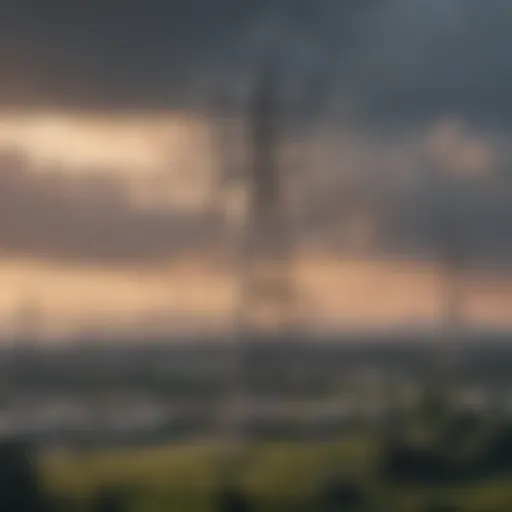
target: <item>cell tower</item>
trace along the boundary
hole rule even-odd
[[[440,285],[439,294],[441,321],[440,330],[438,337],[437,349],[434,354],[434,364],[432,369],[431,386],[438,400],[442,397],[443,403],[455,391],[454,387],[462,364],[461,340],[464,333],[465,322],[464,313],[464,287],[466,260],[461,205],[458,200],[457,189],[458,184],[451,175],[442,174],[438,166],[430,167],[430,179],[434,179],[432,183],[433,207],[433,241],[437,249],[437,258],[440,270]]]
[[[26,349],[32,349],[39,335],[40,335],[41,313],[38,303],[32,295],[28,294],[22,294],[17,310],[14,315],[14,332],[20,347],[24,347]]]
[[[456,391],[457,380],[463,365],[462,341],[465,329],[464,306],[465,292],[464,288],[466,259],[464,238],[462,232],[463,226],[458,203],[456,200],[455,183],[451,182],[449,190],[450,196],[445,198],[444,208],[441,209],[444,218],[440,221],[440,244],[442,264],[443,269],[441,298],[442,302],[443,327],[442,340],[443,345],[440,356],[440,384],[445,386],[444,394],[448,397]]]
[[[463,240],[461,234],[461,230],[456,213],[449,213],[449,209],[445,208],[446,216],[444,220],[444,225],[440,226],[439,240],[441,256],[444,270],[443,281],[442,310],[444,327],[446,335],[455,342],[457,337],[461,335],[464,321],[463,306],[463,292],[462,288],[463,280],[463,273],[465,261],[464,246]]]
[[[266,60],[260,69],[248,103],[244,118],[247,124],[247,143],[249,156],[247,170],[241,177],[246,200],[246,207],[241,239],[237,248],[236,273],[237,296],[235,301],[233,343],[227,378],[228,393],[226,407],[221,413],[221,434],[227,449],[222,456],[223,461],[220,470],[228,480],[232,479],[243,464],[246,439],[245,423],[248,401],[251,391],[248,361],[250,348],[254,343],[281,337],[289,332],[295,321],[295,291],[291,273],[292,261],[292,250],[291,237],[286,224],[282,178],[278,167],[278,147],[280,128],[278,124],[277,69],[275,61]]]
[[[246,189],[247,197],[247,207],[239,269],[240,296],[238,314],[238,330],[247,336],[272,335],[282,335],[288,332],[296,320],[296,295],[292,275],[292,242],[286,219],[283,182],[278,163],[279,141],[280,130],[277,91],[277,63],[273,60],[269,60],[264,63],[249,102],[248,117],[248,131],[249,159]]]

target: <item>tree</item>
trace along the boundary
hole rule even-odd
[[[215,509],[219,512],[249,512],[251,508],[249,500],[246,494],[242,489],[235,487],[226,487],[221,489],[217,497],[218,500]]]
[[[104,487],[98,491],[95,497],[93,508],[94,512],[126,512],[126,506],[124,497],[122,493],[119,489],[112,487]]]
[[[353,511],[360,510],[365,501],[365,495],[363,490],[355,483],[349,480],[338,478],[331,478],[326,483],[321,491],[320,498],[320,509],[328,512],[347,511]]]
[[[37,512],[42,512],[45,508],[45,500],[42,492],[40,486],[38,473],[30,450],[25,444],[17,442],[6,442],[0,445],[0,510],[10,511]]]

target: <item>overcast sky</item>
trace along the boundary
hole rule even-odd
[[[126,115],[131,112],[184,111],[191,117],[199,115],[224,90],[237,106],[254,72],[255,59],[271,50],[282,58],[282,96],[295,111],[312,109],[317,115],[311,130],[318,130],[322,120],[336,121],[331,130],[357,130],[360,146],[371,132],[362,151],[383,151],[382,138],[397,151],[410,143],[411,133],[424,140],[427,132],[455,125],[446,135],[449,152],[472,153],[465,160],[476,160],[483,166],[504,166],[509,161],[505,144],[512,115],[512,72],[506,55],[512,44],[512,8],[508,1],[450,0],[196,0],[165,2],[148,0],[106,4],[100,0],[53,6],[29,1],[4,5],[0,19],[0,103],[7,108],[16,106],[18,111],[28,112],[44,107],[58,111],[73,108],[97,115]],[[471,150],[457,139],[470,138],[482,151]],[[344,156],[325,152],[322,158],[330,164]],[[407,165],[422,168],[419,152],[414,163],[410,155]],[[371,164],[373,172],[390,172],[379,170],[379,154]],[[52,186],[39,177],[33,186]],[[20,139],[19,134],[7,133],[7,139]],[[485,158],[485,150],[496,158]],[[315,96],[321,91],[323,102]],[[346,157],[348,169],[353,164]]]
[[[232,83],[243,81],[253,64],[252,59],[269,46],[285,55],[287,72],[295,76],[323,73],[337,76],[335,96],[350,98],[358,114],[375,120],[420,122],[452,111],[481,123],[508,124],[512,112],[509,89],[512,73],[508,64],[508,50],[512,41],[510,30],[512,7],[507,0],[484,2],[477,0],[213,0],[135,1],[112,3],[92,0],[54,5],[26,1],[3,3],[0,30],[1,101],[5,105],[20,103],[66,105],[81,107],[165,107],[201,103],[217,81],[226,78]]]
[[[106,2],[97,0],[56,4],[22,0],[1,3],[0,19],[0,150],[6,154],[0,161],[0,246],[5,257],[64,263],[117,265],[159,263],[186,254],[199,254],[215,240],[215,221],[198,216],[204,210],[216,156],[211,108],[222,94],[231,114],[240,115],[259,58],[271,52],[281,59],[280,91],[288,121],[284,143],[291,156],[284,168],[302,188],[301,228],[304,235],[318,234],[330,248],[346,243],[355,226],[363,227],[373,251],[406,258],[433,257],[437,249],[436,226],[455,211],[470,260],[507,263],[512,254],[509,220],[512,215],[511,162],[512,70],[508,53],[512,47],[512,4],[506,0],[195,0]],[[153,198],[166,196],[167,208],[141,208],[141,196]],[[16,149],[22,160],[8,155]]]

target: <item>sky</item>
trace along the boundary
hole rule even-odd
[[[512,210],[511,164],[512,76],[507,53],[512,44],[512,6],[505,0],[221,0],[127,1],[120,5],[93,0],[52,6],[21,0],[3,3],[0,19],[0,271],[5,276],[0,297],[0,316],[8,332],[31,304],[49,337],[75,330],[174,328],[199,325],[225,325],[232,307],[233,286],[230,265],[243,190],[245,105],[259,60],[270,53],[279,59],[282,115],[281,167],[290,191],[291,221],[298,237],[302,280],[309,282],[303,294],[317,305],[313,321],[322,324],[337,321],[429,321],[436,309],[436,266],[439,262],[439,230],[453,222],[467,259],[471,316],[504,322],[509,301],[509,264],[512,248],[508,225]],[[385,306],[377,291],[382,279],[391,298]],[[221,170],[231,170],[229,188],[219,177]],[[219,205],[227,211],[227,221],[214,214]]]

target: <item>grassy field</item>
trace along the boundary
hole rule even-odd
[[[512,512],[512,477],[455,488],[401,487],[385,485],[376,477],[374,469],[376,446],[372,440],[354,436],[335,443],[316,444],[288,443],[264,443],[247,449],[245,469],[239,473],[240,482],[252,498],[259,511],[316,511],[315,501],[321,479],[330,469],[362,484],[369,499],[368,510],[382,512],[411,512],[425,510],[425,502],[432,497],[440,497],[458,503],[462,510],[469,512]],[[54,493],[70,497],[86,511],[91,493],[104,483],[121,486],[128,499],[130,512],[207,511],[212,510],[211,496],[219,481],[219,454],[213,445],[193,445],[119,450],[85,455],[53,454],[43,457],[42,466],[46,486]]]

